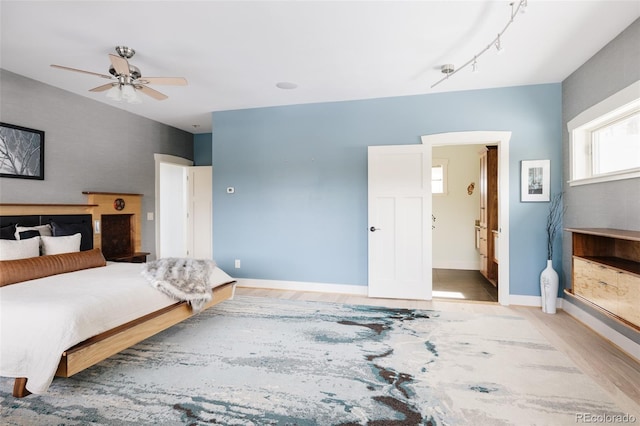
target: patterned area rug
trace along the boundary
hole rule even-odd
[[[552,347],[526,320],[516,316],[496,316],[278,300],[239,296],[188,320],[69,379],[56,378],[46,395],[14,399],[11,395],[13,381],[2,377],[0,397],[3,425],[83,425],[91,423],[108,425],[179,424],[266,425],[507,425],[538,424],[553,425],[576,424],[578,413],[614,416],[626,415],[595,382],[578,370],[567,357]]]

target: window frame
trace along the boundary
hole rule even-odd
[[[570,176],[569,185],[574,186],[640,177],[640,167],[599,174],[593,174],[593,151],[592,133],[632,115],[640,112],[640,80],[627,87],[583,112],[567,123],[570,140],[569,148],[570,154]]]
[[[431,187],[431,191],[433,196],[444,196],[448,195],[448,159],[438,158],[432,158],[432,162],[431,169],[432,167]],[[442,167],[442,184],[443,192],[433,192],[433,167]]]

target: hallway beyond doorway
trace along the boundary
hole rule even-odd
[[[494,302],[498,302],[497,288],[492,285],[489,281],[485,279],[479,271],[474,270],[433,269],[433,298],[465,300],[473,301]]]

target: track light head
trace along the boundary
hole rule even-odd
[[[478,69],[477,56],[474,56],[473,62],[471,66],[472,66],[472,73],[477,73],[478,71]]]
[[[445,64],[441,66],[441,71],[442,73],[447,75],[447,76],[455,71],[455,68],[453,64]]]
[[[499,33],[495,42],[495,47],[498,54],[502,54],[504,50],[501,43],[500,35]]]

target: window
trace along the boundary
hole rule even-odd
[[[432,159],[432,195],[440,194],[442,195],[447,194],[447,170],[448,160],[444,159]]]
[[[571,140],[571,175],[570,186],[599,182],[640,177],[640,99],[637,95],[640,91],[640,82],[637,82],[584,112],[568,123]]]
[[[591,131],[592,159],[592,174],[597,175],[621,171],[640,167],[640,111],[636,112],[619,120]]]

